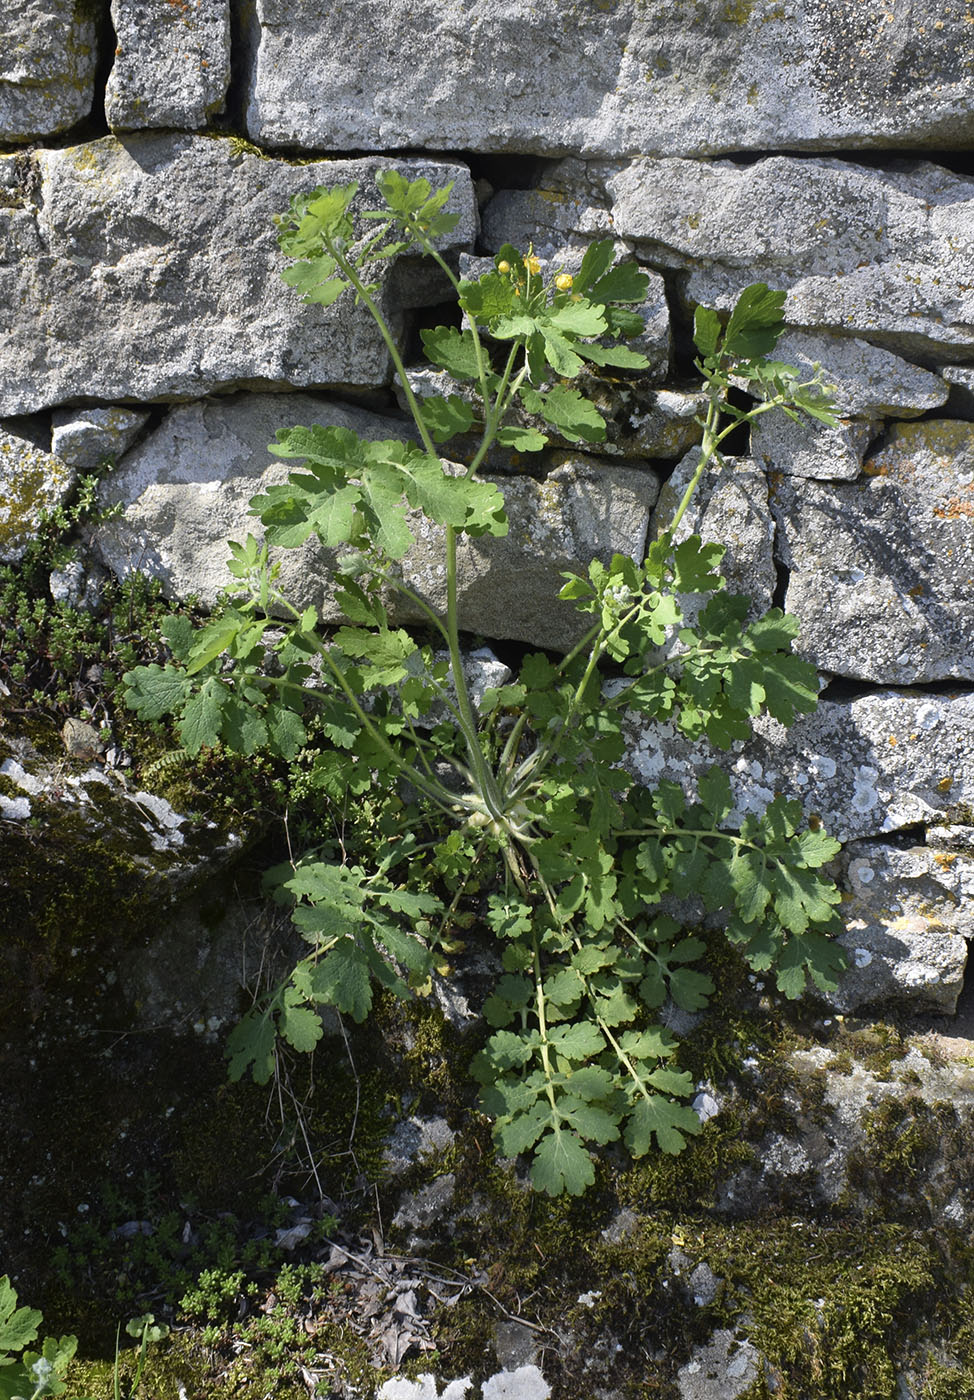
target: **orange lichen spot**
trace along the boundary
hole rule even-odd
[[[943,870],[948,870],[957,859],[957,853],[937,852],[934,856],[935,863],[939,865]]]
[[[875,459],[867,459],[863,464],[863,473],[869,476],[885,476],[889,474],[889,465],[877,463]]]
[[[954,520],[964,518],[974,519],[974,500],[962,500],[956,496],[949,499],[944,506],[934,507],[934,515],[945,520]]]
[[[892,746],[897,746],[898,740],[896,736],[890,735],[888,739],[888,743]]]
[[[946,795],[950,792],[954,781],[952,776],[946,776],[937,783],[936,787],[939,792]]]

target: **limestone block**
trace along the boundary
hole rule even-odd
[[[227,541],[260,533],[260,522],[248,514],[250,499],[284,478],[295,465],[269,455],[267,448],[280,429],[316,422],[331,423],[373,440],[401,435],[398,422],[306,394],[266,394],[196,402],[175,407],[149,437],[130,452],[100,486],[98,503],[105,508],[121,502],[123,513],[94,527],[90,538],[100,559],[121,579],[138,570],[160,579],[169,598],[196,594],[209,607],[229,582]],[[281,552],[282,571],[280,585],[285,594],[321,606],[325,597],[325,578],[329,565],[323,550],[311,543],[298,550]]]
[[[259,522],[247,514],[250,499],[296,467],[266,453],[278,429],[315,422],[344,426],[374,441],[408,435],[404,422],[298,394],[245,396],[232,400],[204,401],[177,407],[147,440],[131,452],[101,487],[99,500],[105,507],[121,501],[124,513],[93,528],[92,542],[101,560],[121,578],[138,569],[160,578],[168,597],[195,594],[208,606],[228,583],[226,541],[259,532]],[[487,636],[519,639],[550,647],[569,646],[584,629],[585,620],[570,604],[556,602],[563,568],[584,573],[595,554],[607,561],[615,551],[642,558],[650,512],[660,485],[650,469],[615,468],[575,454],[555,454],[553,472],[542,482],[520,477],[502,482],[512,526],[507,538],[460,539],[458,551],[461,627]],[[300,606],[315,605],[332,621],[341,616],[328,596],[327,582],[334,558],[310,541],[299,550],[281,551],[281,589]],[[418,542],[402,565],[404,581],[438,611],[446,612],[442,532],[415,512],[409,518]],[[420,613],[400,610],[401,620],[422,620]]]
[[[840,940],[848,951],[849,967],[837,992],[827,998],[839,1011],[848,1012],[865,1005],[908,1004],[912,1010],[953,1014],[963,984],[968,940],[974,937],[974,857],[929,846],[898,847],[878,840],[851,842],[842,853],[840,882],[846,893],[841,909],[846,931]]]
[[[747,595],[751,599],[755,616],[770,608],[777,580],[773,557],[774,524],[768,502],[768,484],[764,472],[750,459],[726,458],[724,468],[705,472],[675,534],[677,542],[697,533],[706,542],[715,542],[726,546],[720,569],[730,593]],[[694,448],[680,462],[661,490],[651,524],[652,537],[669,526],[699,461],[699,449]],[[706,598],[696,596],[683,599],[684,615],[691,621]]]
[[[813,714],[799,717],[790,729],[765,716],[756,720],[754,736],[745,743],[736,742],[728,753],[715,752],[707,743],[687,743],[670,724],[647,724],[634,714],[628,722],[627,768],[641,781],[653,786],[663,776],[680,783],[691,796],[698,776],[717,763],[728,771],[736,804],[729,821],[736,824],[749,812],[761,812],[776,795],[799,799],[808,815],[818,817],[830,834],[843,841],[885,834],[920,823],[969,822],[974,802],[974,694],[927,695],[906,691],[882,691],[853,700],[823,700]]]
[[[650,512],[659,492],[659,481],[649,468],[615,467],[580,454],[565,453],[542,482],[525,477],[500,479],[511,529],[506,537],[461,538],[458,542],[459,604],[461,627],[490,638],[514,639],[549,648],[568,650],[589,626],[589,616],[556,598],[568,570],[586,576],[590,560],[596,556],[607,563],[616,552],[641,560],[645,551]],[[412,519],[418,543],[403,562],[403,575],[407,584],[441,615],[446,611],[446,592],[442,532],[424,519]]]
[[[867,447],[877,434],[878,422],[858,419],[840,419],[836,426],[828,425],[804,416],[798,422],[773,411],[757,419],[751,428],[751,452],[766,470],[782,473],[788,476],[828,480],[852,480],[859,476]]]
[[[109,408],[79,409],[57,409],[52,416],[52,453],[78,472],[93,471],[106,458],[119,459],[132,443],[150,417],[148,411],[116,407]]]
[[[10,563],[20,561],[33,538],[42,513],[53,509],[67,497],[75,482],[76,474],[64,461],[43,449],[34,439],[23,436],[22,430],[12,430],[15,426],[9,423],[6,430],[0,428],[0,562]]]
[[[961,0],[882,9],[810,0],[758,0],[715,6],[696,0],[576,0],[568,6],[537,6],[522,0],[414,0],[408,7],[377,0],[346,6],[323,0],[257,0],[250,12],[246,121],[250,138],[267,145],[329,149],[472,149],[557,155],[570,150],[612,157],[634,153],[707,154],[745,149],[815,150],[870,146],[967,145],[974,127],[969,100],[971,65],[967,11]]]
[[[684,289],[689,302],[729,309],[742,287],[757,280],[788,291],[784,316],[791,327],[828,330],[866,338],[893,350],[957,362],[974,358],[974,182],[926,162],[892,170],[878,170],[833,159],[771,157],[743,167],[729,162],[645,159],[633,161],[606,180],[616,236],[636,241],[638,255],[658,265],[690,269]]]
[[[756,1383],[762,1371],[760,1354],[750,1341],[738,1339],[733,1331],[719,1328],[704,1345],[695,1348],[690,1358],[678,1371],[677,1382],[680,1400],[736,1400]]]
[[[89,114],[93,102],[97,62],[96,31],[92,6],[82,5],[76,0],[6,0],[0,19],[0,142],[29,142],[67,129]]]
[[[111,0],[111,14],[117,40],[114,65],[107,83],[105,102],[106,118],[112,131],[152,128],[200,129],[223,106],[230,78],[230,33],[229,0],[131,0]]]
[[[865,475],[855,482],[820,483],[781,477],[773,482],[771,501],[779,529],[779,549],[790,572],[785,605],[801,619],[800,649],[822,670],[879,683],[911,683],[974,677],[974,425],[949,419],[893,425],[884,445],[865,464]]]
[[[285,210],[292,196],[320,185],[360,182],[359,208],[372,203],[374,174],[389,162],[374,159],[293,163],[254,155],[232,139],[169,134],[134,134],[123,141],[110,136],[79,147],[33,152],[34,176],[0,212],[0,306],[13,308],[0,349],[0,413],[22,413],[82,396],[114,400],[189,399],[219,387],[309,387],[383,384],[389,376],[388,353],[366,309],[345,296],[328,309],[306,305],[278,276],[286,261],[278,250],[272,216]],[[450,205],[462,216],[455,232],[442,242],[445,251],[473,240],[476,214],[467,168],[419,158],[393,162],[408,177],[424,176],[437,186],[456,181]],[[396,334],[412,295],[385,263],[380,301]],[[0,158],[12,171],[15,157]]]
[[[816,365],[820,366],[831,392],[836,412],[842,417],[910,419],[933,411],[946,403],[948,391],[943,381],[951,371],[935,374],[883,349],[858,338],[787,330],[780,338],[775,349],[775,358],[794,366],[811,378]],[[776,415],[769,415],[758,422],[766,423]]]

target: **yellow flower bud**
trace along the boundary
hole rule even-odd
[[[502,259],[497,265],[497,270],[501,273],[508,273],[511,269],[511,265],[506,259]]]
[[[568,274],[561,274],[555,278],[555,286],[560,291],[566,291],[570,290],[573,284],[573,277]]]

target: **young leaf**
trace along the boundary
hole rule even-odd
[[[571,1195],[581,1195],[595,1180],[594,1167],[588,1152],[583,1147],[576,1133],[556,1125],[552,1131],[545,1135],[536,1150],[531,1175],[534,1186],[553,1197],[566,1192]]]
[[[786,297],[785,291],[771,290],[761,282],[749,286],[742,291],[733,310],[724,335],[723,353],[732,360],[750,360],[769,355],[773,350],[784,327],[782,310]]]
[[[693,339],[697,348],[705,359],[715,354],[721,330],[720,318],[715,311],[700,305],[695,310]]]

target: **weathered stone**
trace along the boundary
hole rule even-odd
[[[55,765],[43,759],[25,742],[0,745],[0,778],[24,795],[22,816],[5,809],[7,819],[37,819],[36,839],[41,845],[50,834],[62,861],[71,858],[85,863],[84,849],[106,835],[145,886],[145,898],[171,899],[210,870],[226,863],[230,854],[241,847],[239,835],[218,831],[215,822],[200,822],[176,811],[167,800],[145,791],[132,791],[109,767],[94,766],[65,773],[63,760]]]
[[[64,461],[46,451],[31,437],[22,436],[20,431],[11,431],[12,425],[6,430],[0,429],[0,562],[17,562],[22,558],[31,540],[36,537],[36,531],[43,512],[49,512],[66,498],[74,485],[76,474]]]
[[[846,931],[841,938],[850,962],[837,991],[826,998],[839,1010],[847,1013],[861,1006],[908,1006],[911,1010],[953,1014],[963,984],[968,940],[974,937],[974,858],[929,846],[901,847],[878,841],[851,842],[841,854],[842,885],[848,892],[841,909]]]
[[[703,435],[698,419],[706,414],[707,400],[704,393],[669,389],[660,389],[630,396],[628,418],[618,425],[616,439],[617,447],[625,454],[663,460],[682,457]]]
[[[372,202],[372,177],[388,161],[366,160],[290,163],[254,155],[229,138],[137,134],[121,140],[110,136],[80,147],[31,153],[39,181],[36,197],[25,188],[13,208],[0,208],[0,304],[9,309],[0,359],[0,413],[22,413],[83,395],[118,400],[197,397],[215,387],[294,387],[383,384],[389,376],[389,354],[368,311],[345,296],[328,309],[306,305],[278,277],[286,262],[277,248],[272,216],[286,209],[292,195],[319,185],[360,182],[359,208]],[[443,247],[461,246],[475,235],[475,211],[469,172],[463,167],[418,159],[393,162],[411,179],[423,175],[437,186],[456,180],[451,205],[462,219]],[[380,303],[396,335],[415,292],[386,265]],[[20,158],[0,157],[1,166]]]
[[[506,241],[521,249],[532,245],[537,256],[548,259],[565,256],[565,251],[598,238],[616,237],[610,210],[611,198],[606,191],[606,182],[618,167],[569,157],[544,170],[542,183],[527,190],[499,189],[485,206],[482,217],[482,241],[495,253]]]
[[[627,765],[638,779],[652,786],[664,775],[694,793],[696,778],[717,762],[730,776],[736,807],[728,820],[737,824],[748,812],[760,812],[778,793],[801,801],[807,814],[818,816],[831,834],[843,841],[891,832],[920,823],[969,822],[974,803],[974,694],[928,696],[904,691],[885,691],[848,701],[821,701],[815,713],[799,717],[790,729],[765,716],[756,720],[754,737],[724,754],[703,743],[690,744],[675,732],[673,724],[646,725],[633,715],[630,723]]]
[[[74,0],[6,0],[0,20],[0,141],[25,143],[69,128],[89,113],[93,102],[97,62],[96,29],[91,7]]]
[[[878,423],[855,419],[840,420],[834,427],[803,416],[799,423],[779,413],[769,413],[754,421],[751,433],[751,452],[766,469],[790,476],[831,480],[852,480],[859,476],[866,448],[875,437]]]
[[[58,409],[53,413],[51,451],[76,472],[89,472],[98,467],[106,458],[119,459],[131,445],[149,418],[147,411],[114,407],[87,409]]]
[[[916,1226],[925,1218],[969,1229],[972,1213],[969,1161],[970,1128],[974,1117],[974,1071],[966,1062],[949,1060],[919,1037],[880,1071],[842,1059],[842,1047],[819,1046],[791,1054],[785,1067],[793,1082],[775,1094],[779,1107],[795,1119],[791,1130],[771,1129],[760,1143],[755,1163],[735,1176],[722,1190],[724,1208],[736,1213],[745,1203],[749,1211],[759,1210],[797,1192],[804,1205],[837,1206],[871,1209],[878,1187],[888,1208],[894,1200]],[[884,1125],[905,1148],[902,1160],[911,1166],[901,1174],[877,1153]],[[812,1085],[814,1108],[809,1112],[808,1090]]]
[[[230,37],[229,0],[133,0],[111,0],[111,14],[117,40],[114,64],[106,86],[105,108],[108,125],[115,131],[152,128],[198,129],[206,125],[208,118],[222,108],[230,79]]]
[[[748,595],[757,614],[770,608],[777,580],[772,553],[774,526],[768,503],[768,483],[764,472],[750,459],[726,458],[723,469],[706,471],[675,533],[677,542],[697,533],[706,542],[720,542],[726,549],[720,568],[729,592]],[[662,487],[651,524],[651,537],[669,527],[700,458],[699,449],[693,449],[679,464]],[[706,599],[701,596],[684,598],[684,614],[691,622]]]
[[[191,403],[174,408],[146,440],[130,452],[100,486],[99,503],[104,509],[122,503],[123,514],[95,525],[91,540],[102,561],[121,579],[138,570],[160,579],[169,598],[195,594],[209,607],[229,582],[227,541],[259,533],[259,523],[248,513],[251,498],[284,479],[295,464],[271,457],[267,449],[280,429],[320,422],[346,428],[372,440],[402,436],[400,422],[304,394],[243,396]],[[280,585],[285,595],[322,606],[330,562],[318,544],[310,543],[298,550],[282,551]]]
[[[106,507],[121,501],[124,513],[95,527],[91,536],[100,558],[121,578],[138,569],[161,579],[168,597],[194,593],[208,606],[228,583],[226,541],[259,529],[248,513],[249,500],[272,483],[282,481],[295,464],[268,457],[267,447],[280,428],[318,421],[346,427],[372,440],[409,436],[407,423],[303,395],[250,395],[232,400],[205,401],[180,407],[103,482],[98,500]],[[593,555],[608,560],[615,551],[642,557],[650,511],[660,486],[650,469],[614,468],[574,454],[553,454],[554,469],[543,482],[521,477],[502,482],[512,526],[508,537],[461,538],[458,549],[460,626],[482,635],[531,641],[548,647],[569,646],[584,627],[584,619],[570,604],[557,602],[563,568],[584,573]],[[329,620],[341,616],[329,598],[327,584],[333,560],[314,542],[282,553],[280,587],[297,605],[315,604]],[[404,581],[441,614],[446,610],[442,531],[413,511],[409,518],[418,542],[402,565]],[[421,613],[401,609],[402,620],[422,620]]]
[[[911,683],[954,678],[974,679],[974,425],[948,419],[894,425],[883,447],[864,464],[865,476],[854,483],[822,484],[790,478],[775,479],[771,495],[782,559],[790,571],[785,605],[802,620],[800,648],[822,670],[882,683]]]
[[[695,1348],[690,1360],[677,1373],[677,1383],[681,1400],[736,1400],[757,1381],[760,1371],[760,1355],[751,1342],[739,1340],[731,1330],[721,1329],[713,1333],[707,1345]]]
[[[888,12],[821,0],[754,0],[718,8],[691,0],[622,0],[607,8],[597,0],[581,0],[556,12],[518,0],[474,0],[473,4],[419,0],[407,9],[373,0],[348,8],[310,0],[298,11],[285,0],[257,0],[250,23],[246,121],[250,138],[269,145],[335,149],[453,148],[556,154],[571,150],[615,156],[628,153],[711,154],[717,151],[968,144],[974,127],[969,105],[971,66],[967,11],[958,0]]]
[[[616,552],[641,560],[645,549],[650,512],[660,487],[651,470],[609,466],[582,454],[566,454],[543,481],[523,478],[501,480],[511,530],[506,537],[461,538],[458,542],[458,601],[462,628],[490,637],[520,640],[555,649],[568,649],[587,627],[587,616],[557,597],[566,571],[587,575],[589,561],[596,556],[607,563]],[[442,616],[447,608],[442,531],[425,520],[411,517],[418,543],[402,563],[405,582]]]
[[[636,241],[638,254],[657,265],[689,269],[684,292],[690,302],[729,309],[744,286],[757,280],[788,291],[783,314],[792,327],[830,330],[869,338],[890,348],[950,360],[974,359],[974,182],[926,162],[901,170],[879,170],[840,161],[773,157],[743,167],[727,161],[635,160],[607,180],[616,235]]]
[[[789,331],[780,337],[775,348],[774,357],[798,368],[810,378],[819,365],[833,398],[836,411],[840,416],[867,419],[886,417],[909,419],[932,411],[945,405],[948,391],[943,382],[952,371],[946,369],[941,377],[900,357],[858,338]],[[777,415],[768,415],[759,421],[762,425]]]

